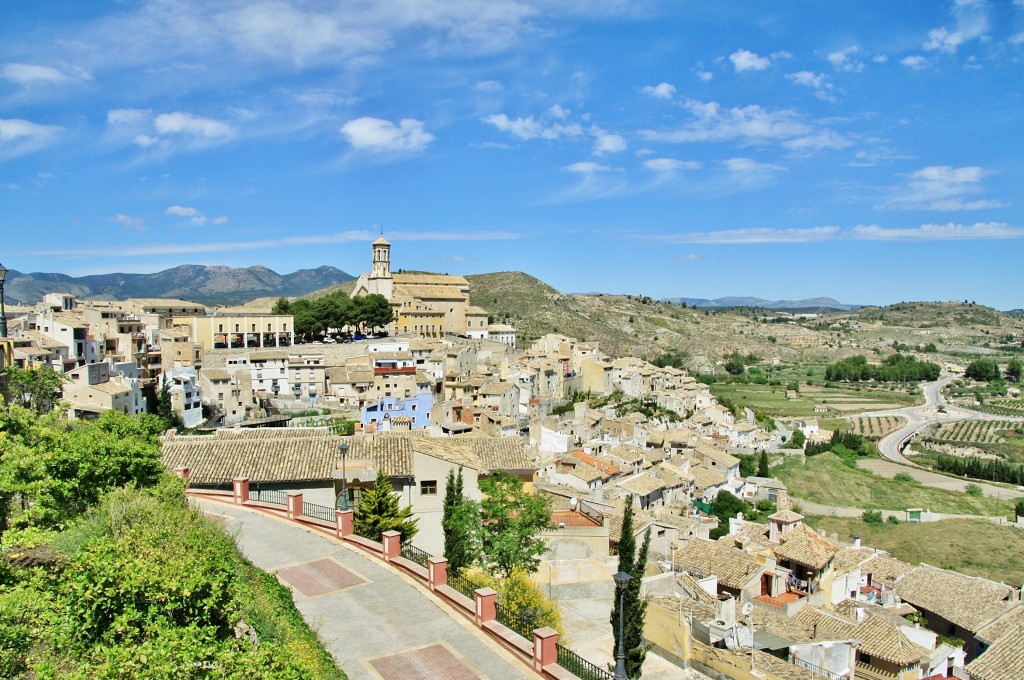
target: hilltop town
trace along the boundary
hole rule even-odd
[[[351,322],[310,334],[297,331],[295,315],[251,308],[212,308],[184,300],[87,301],[53,290],[35,307],[8,308],[7,335],[2,341],[4,368],[51,368],[65,376],[54,399],[71,419],[92,419],[108,411],[142,415],[164,399],[181,426],[163,435],[161,461],[199,492],[228,491],[256,499],[286,493],[326,509],[356,506],[382,471],[419,523],[414,546],[432,555],[444,554],[443,502],[446,480],[459,473],[467,498],[482,499],[481,481],[502,471],[522,481],[527,492],[546,497],[553,512],[540,573],[551,597],[606,599],[625,521],[637,543],[650,536],[644,591],[649,600],[647,638],[659,652],[688,666],[746,679],[743,663],[768,678],[897,678],[970,677],[978,680],[1024,676],[1019,624],[1024,618],[1019,585],[903,561],[876,547],[812,527],[780,475],[804,455],[804,442],[825,447],[847,408],[796,384],[779,386],[781,399],[813,399],[813,414],[777,420],[756,407],[728,403],[695,373],[718,373],[725,360],[705,354],[674,363],[608,353],[600,343],[553,332],[522,337],[514,314],[486,310],[466,277],[391,271],[391,244],[382,237],[371,244],[371,267],[349,287],[353,299],[383,298],[390,309],[390,324]],[[769,366],[791,359],[801,345],[840,358],[867,347],[888,347],[886,332],[852,341],[848,331],[872,320],[846,312],[844,318],[813,329],[817,314],[805,314],[799,324],[758,321],[749,334],[760,347],[778,346],[779,357],[765,359]],[[914,388],[902,388],[896,404],[875,403],[879,412],[921,400]],[[919,510],[893,514],[911,522],[942,515]],[[679,348],[659,339],[652,345],[667,354]],[[736,335],[723,349],[745,348]],[[488,291],[497,308],[509,302]],[[664,338],[680,331],[662,323]],[[723,512],[723,498],[740,504]],[[595,645],[591,656],[608,655]]]

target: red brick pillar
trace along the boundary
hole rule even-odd
[[[557,663],[557,651],[558,633],[554,630],[548,627],[533,630],[533,667],[535,671],[540,672],[542,668]]]
[[[303,512],[303,492],[287,492],[287,515],[289,519],[296,519],[302,516]]]
[[[232,479],[233,487],[233,493],[234,503],[242,505],[246,504],[249,500],[249,480],[246,476]]]
[[[382,536],[383,552],[383,558],[387,563],[400,555],[401,545],[401,536],[400,532],[392,530],[383,532]]]
[[[337,536],[343,539],[354,534],[353,525],[353,512],[350,508],[349,510],[336,510],[336,524]]]
[[[189,480],[190,476],[190,468],[182,466],[184,467],[178,467],[173,470],[174,474],[187,481]]]
[[[428,580],[429,590],[434,591],[437,587],[447,585],[447,559],[443,557],[428,557]]]
[[[477,627],[482,627],[484,623],[492,621],[496,618],[496,600],[497,592],[491,588],[481,588],[474,591],[475,597],[475,619]]]

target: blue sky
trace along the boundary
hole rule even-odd
[[[521,269],[564,291],[696,297],[755,295],[771,299],[829,296],[851,303],[968,299],[1005,309],[1024,306],[1018,280],[1024,241],[1024,1],[707,2],[622,0],[407,0],[347,2],[40,1],[5,5],[0,26],[0,215],[5,239],[0,261],[12,269],[73,274],[156,271],[180,264],[266,265],[281,273],[330,264],[356,275],[369,268],[370,242],[382,231],[393,244],[393,267],[461,274]]]

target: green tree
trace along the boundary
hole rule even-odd
[[[62,386],[68,380],[66,376],[48,367],[22,369],[12,366],[6,369],[5,373],[7,380],[8,390],[11,396],[11,402],[28,408],[39,414],[45,413],[51,410],[60,397]]]
[[[400,531],[402,543],[411,541],[418,530],[417,523],[419,519],[411,519],[412,506],[400,507],[398,494],[394,493],[390,479],[383,471],[379,471],[373,487],[362,494],[353,514],[353,527],[355,534],[380,542],[382,533],[386,531]]]
[[[271,314],[278,315],[287,315],[292,314],[291,302],[286,297],[280,297],[275,303],[271,311]]]
[[[767,451],[762,451],[759,459],[757,472],[757,476],[762,477],[770,477],[770,472]]]
[[[1005,377],[1012,382],[1019,382],[1022,370],[1022,363],[1019,359],[1013,358],[1008,363],[1005,372]]]
[[[454,470],[449,470],[446,486],[443,509],[442,526],[444,533],[444,554],[448,561],[449,573],[458,574],[478,560],[480,551],[480,505],[463,495],[463,474],[460,466],[457,476]]]
[[[964,376],[980,382],[988,382],[1000,379],[1000,372],[998,364],[995,360],[989,359],[977,359],[969,363]]]
[[[631,578],[623,592],[616,592],[610,617],[614,641],[612,657],[618,659],[619,645],[620,606],[621,605],[625,663],[627,677],[632,680],[641,677],[643,663],[649,647],[644,641],[643,632],[647,603],[641,596],[641,584],[645,573],[651,537],[650,528],[646,533],[639,552],[636,552],[633,525],[633,504],[634,496],[627,496],[619,542],[619,571],[630,574]]]
[[[179,429],[183,428],[183,422],[181,416],[173,410],[172,401],[170,391],[170,381],[164,374],[160,390],[156,394],[156,410],[155,415],[161,418],[165,421],[167,427],[173,427]]]
[[[371,329],[387,326],[394,321],[394,314],[390,304],[386,298],[379,294],[371,294],[357,298],[356,302],[354,322],[363,324],[366,328]]]
[[[798,449],[803,448],[806,441],[806,437],[802,430],[798,429],[793,429],[791,439],[782,447],[788,449]]]
[[[494,570],[504,577],[510,574],[513,568],[521,566],[531,573],[536,571],[542,554],[546,551],[545,542],[539,537],[540,532],[551,527],[551,513],[548,500],[536,494],[523,492],[523,481],[501,470],[479,481],[479,485],[484,497],[481,503],[482,541],[482,559],[485,566]]]

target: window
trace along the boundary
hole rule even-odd
[[[421,495],[436,496],[438,492],[437,487],[437,480],[424,480],[420,482],[420,491]]]

